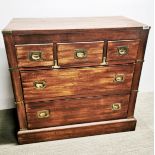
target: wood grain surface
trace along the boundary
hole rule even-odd
[[[16,31],[20,31],[41,30],[55,30],[53,31],[60,30],[66,30],[76,29],[74,30],[81,29],[92,29],[97,28],[95,29],[108,28],[133,28],[137,27],[139,28],[145,26],[145,25],[134,20],[130,19],[126,17],[120,16],[115,16],[107,17],[109,16],[105,17],[88,17],[60,18],[16,18],[14,19],[5,27],[4,32],[8,30]]]
[[[15,103],[19,103],[20,104],[16,104],[17,112],[18,117],[19,127],[22,131],[22,129],[27,129],[27,122],[26,117],[25,106],[23,100],[23,93],[22,89],[21,78],[19,70],[14,71],[10,70],[10,73],[12,82],[12,86],[14,95],[14,99]],[[8,60],[9,66],[9,68],[15,68],[19,67],[17,65],[17,61],[15,49],[14,42],[12,35],[8,34],[5,34],[4,36],[3,34],[5,46]]]
[[[48,66],[52,66],[53,64],[53,45],[52,43],[50,44],[30,44],[20,45],[16,45],[16,52],[18,64],[19,67],[31,67]],[[34,61],[30,59],[30,54],[33,52],[40,52],[41,54],[41,60],[39,61]]]
[[[21,71],[21,75],[23,88],[24,96],[25,101],[43,101],[53,99],[59,97],[64,97],[64,98],[78,95],[79,96],[89,96],[102,94],[102,95],[111,93],[116,94],[120,94],[126,92],[130,92],[132,80],[134,65],[127,65],[125,66],[119,66],[97,67],[78,68],[76,69],[72,68],[68,69],[48,70],[25,71]],[[37,89],[33,86],[35,81],[45,81],[47,86],[43,89]],[[122,82],[118,83],[113,80],[115,80],[115,76],[119,74],[123,74],[124,76],[124,82]]]
[[[76,99],[56,100],[43,102],[31,103],[26,104],[27,117],[28,121],[28,127],[29,129],[46,127],[63,125],[81,123],[91,122],[96,121],[100,121],[113,119],[124,118],[127,116],[127,112],[129,99],[129,95],[125,95],[121,96],[120,95],[117,95],[113,96],[105,96]],[[37,115],[37,111],[47,110],[50,112],[50,116],[47,118],[38,118]],[[121,105],[121,109],[119,110],[113,110],[111,105],[116,103],[120,103]]]
[[[127,118],[129,119],[122,119],[106,121],[88,123],[72,125],[63,126],[46,128],[30,130],[20,131],[18,133],[18,142],[21,144],[31,143],[44,141],[55,140],[61,139],[70,138],[89,136],[102,134],[115,133],[120,132],[131,131],[135,130],[136,123],[136,119],[132,118]]]
[[[107,57],[107,61],[114,61],[118,60],[116,61],[123,60],[134,60],[136,59],[139,46],[140,40],[123,40],[119,41],[108,41]],[[118,53],[118,49],[117,48],[121,47],[124,46],[128,48],[127,54],[125,55],[121,55]]]
[[[58,60],[59,66],[82,66],[97,65],[101,64],[102,60],[103,53],[103,49],[104,43],[102,42],[80,42],[82,43],[77,42],[75,43],[58,43],[57,54],[58,52]],[[76,55],[76,51],[82,49],[86,51],[86,56],[83,58],[77,58]]]

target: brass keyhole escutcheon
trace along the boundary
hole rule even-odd
[[[124,74],[117,74],[116,76],[115,74],[114,82],[115,82],[119,83],[124,82]]]
[[[34,87],[37,89],[44,89],[46,86],[46,82],[44,81],[34,81]]]
[[[112,110],[120,110],[121,108],[121,103],[116,103],[112,104]]]
[[[42,59],[42,55],[41,51],[33,51],[29,53],[29,59],[32,61],[41,61]]]
[[[126,46],[119,46],[121,47],[117,47],[117,51],[120,56],[127,55],[128,53],[128,47]]]
[[[77,58],[82,59],[87,57],[87,53],[86,49],[75,49],[74,55],[76,59]]]
[[[51,115],[50,114],[49,110],[41,110],[43,111],[38,111],[37,113],[37,117],[40,118],[47,118]]]

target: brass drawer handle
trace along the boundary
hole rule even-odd
[[[121,56],[129,54],[128,53],[128,47],[126,46],[119,46],[121,47],[117,47],[118,54]]]
[[[76,59],[77,58],[82,59],[87,57],[87,53],[86,49],[75,49],[74,55]]]
[[[51,115],[50,114],[49,110],[41,110],[43,111],[38,111],[37,114],[37,118],[47,118]]]
[[[44,81],[34,81],[34,87],[37,89],[44,89],[46,86],[46,82]]]
[[[34,61],[41,61],[42,59],[42,55],[41,51],[33,51],[29,53],[29,60]]]
[[[121,103],[116,103],[112,104],[112,110],[120,110],[121,108]]]
[[[124,74],[117,74],[116,76],[115,74],[114,82],[115,82],[119,83],[124,82]]]

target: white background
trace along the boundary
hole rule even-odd
[[[153,0],[105,0],[107,1],[101,0],[55,0],[57,1],[49,0],[24,0],[26,1],[18,0],[0,0],[0,30],[2,30],[11,19],[17,17],[71,17],[104,16],[115,16],[120,15],[129,17],[139,21],[148,25],[152,27],[150,33],[147,46],[145,60],[143,68],[139,91],[144,92],[148,92],[153,91],[153,79],[154,79],[153,75],[154,57],[153,55],[154,51],[153,46],[154,42],[153,33],[153,8]],[[0,109],[5,109],[14,107],[13,98],[12,88],[8,69],[8,65],[4,47],[3,39],[0,33]]]

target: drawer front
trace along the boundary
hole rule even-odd
[[[139,45],[139,40],[127,40],[125,41],[109,41],[108,44],[107,55],[107,59],[108,61],[117,60],[134,60],[136,59]]]
[[[96,67],[92,67],[72,69],[45,70],[27,71],[21,71],[21,75],[24,95],[24,99],[27,101],[41,101],[53,99],[58,98],[73,97],[89,96],[103,94],[101,95],[108,94],[117,94],[130,92],[132,80],[133,75],[134,65],[125,65],[123,66]]]
[[[27,67],[44,66],[52,66],[53,64],[53,44],[28,44],[26,45],[16,45],[16,51],[18,63],[19,68],[20,67]]]
[[[79,42],[75,43],[59,43],[57,48],[58,56],[58,62],[60,66],[84,66],[95,65],[99,65],[102,61],[103,48],[104,42]]]
[[[129,95],[122,96],[116,95],[114,96],[105,96],[100,97],[75,99],[61,100],[56,100],[44,102],[30,103],[26,103],[26,107],[28,124],[28,128],[32,129],[33,128],[37,128],[55,126],[71,124],[82,123],[97,121],[109,120],[114,119],[123,118],[127,117],[127,112],[129,99]]]

